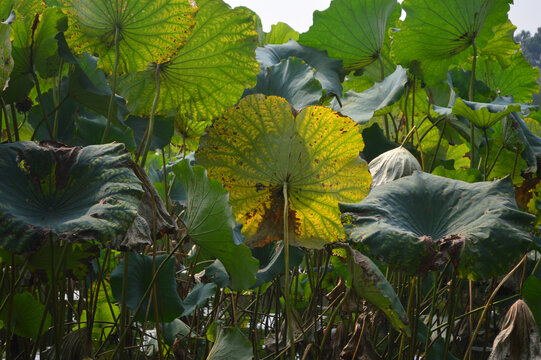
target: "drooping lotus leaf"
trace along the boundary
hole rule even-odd
[[[359,201],[368,191],[370,179],[366,164],[357,156],[364,145],[355,123],[328,108],[318,106],[308,107],[295,116],[288,102],[283,98],[252,95],[241,100],[237,106],[227,110],[221,118],[214,122],[207,135],[201,139],[201,144],[196,156],[196,161],[207,168],[210,177],[220,180],[229,192],[234,214],[238,222],[244,224],[242,231],[250,245],[260,246],[271,241],[283,238],[284,197],[283,192],[284,183],[288,183],[288,228],[291,244],[319,249],[325,243],[341,239],[345,236],[339,220],[338,201],[347,202]]]
[[[342,95],[342,86],[341,81],[343,80],[342,71],[342,61],[329,58],[325,51],[320,51],[300,44],[294,40],[292,40],[282,45],[268,45],[256,49],[256,58],[260,63],[263,69],[279,64],[282,60],[294,57],[301,59],[315,70],[315,77],[321,84],[322,88],[338,96]]]
[[[196,25],[185,45],[175,57],[160,67],[160,95],[156,110],[156,114],[164,114],[171,109],[178,109],[179,114],[195,120],[211,120],[221,114],[223,110],[237,102],[245,88],[254,87],[259,67],[254,56],[254,51],[257,45],[258,34],[254,29],[254,14],[246,8],[231,8],[220,0],[200,0],[196,2],[199,7],[196,18]],[[127,99],[135,115],[150,114],[156,89],[156,66],[150,66],[147,70],[125,76],[119,80],[120,93]]]
[[[214,335],[214,344],[210,351],[206,360],[227,360],[231,359],[244,360],[249,360],[253,359],[253,347],[250,341],[244,335],[238,327],[232,327],[224,328],[218,324],[216,327],[216,332]]]
[[[255,281],[255,275],[258,269],[258,261],[252,257],[250,250],[245,244],[237,243],[233,233],[236,223],[228,199],[228,193],[219,182],[208,178],[205,169],[199,166],[189,166],[189,160],[184,160],[173,166],[173,171],[186,192],[186,211],[183,219],[185,224],[187,233],[190,239],[211,255],[219,259],[231,275],[232,288],[237,290],[249,288]]]
[[[392,150],[387,151],[373,159],[368,165],[372,178],[372,188],[412,174],[415,171],[422,171],[421,166],[417,160],[408,150],[401,146],[400,146]]]
[[[277,22],[279,23],[271,25],[271,31],[265,35],[265,44],[284,44],[292,40],[297,41],[300,35],[297,31],[293,29],[287,24],[282,22]]]
[[[126,289],[126,305],[130,310],[135,311],[140,303],[142,303],[140,310],[134,315],[136,320],[142,322],[146,318],[150,321],[154,319],[158,322],[169,322],[180,316],[184,309],[182,301],[177,291],[177,284],[175,276],[175,258],[169,258],[158,274],[155,284],[157,303],[154,301],[155,297],[150,295],[145,297],[144,295],[151,284],[154,272],[167,258],[166,254],[156,256],[154,263],[153,257],[133,252],[129,254],[127,274],[127,280],[129,285]],[[123,295],[124,260],[123,259],[110,275],[112,292],[114,297],[118,302],[122,301]],[[157,307],[158,319],[154,318],[155,310]],[[149,316],[147,317],[147,308]]]
[[[362,254],[357,250],[353,249],[348,244],[337,244],[336,246],[345,250],[347,255],[347,263],[351,281],[351,285],[357,294],[381,310],[387,317],[395,329],[399,331],[403,331],[410,336],[410,330],[408,325],[409,321],[405,310],[402,305],[399,298],[395,292],[391,285],[376,265],[366,256]]]
[[[508,22],[507,13],[509,9],[509,0],[436,0],[432,1],[420,0],[406,0],[401,4],[407,15],[400,30],[393,34],[393,50],[395,57],[402,66],[407,67],[415,60],[419,62],[424,75],[424,81],[429,85],[434,85],[444,80],[450,65],[464,63],[471,54],[471,48],[474,41],[479,49],[484,47],[493,36],[492,27]]]
[[[20,293],[14,294],[12,307],[13,311],[10,313],[8,310],[8,306],[5,306],[0,314],[0,319],[6,327],[8,323],[8,317],[11,317],[11,331],[22,337],[32,338],[36,338],[43,334],[48,328],[51,322],[51,316],[47,312],[41,334],[39,333],[40,327],[40,321],[45,310],[46,312],[46,307],[29,292]]]
[[[396,0],[333,0],[326,11],[314,11],[313,23],[308,32],[300,35],[300,43],[321,50],[326,50],[330,57],[343,60],[344,68],[349,71],[363,68],[379,58],[390,25],[397,21],[400,15],[400,6]]]
[[[521,45],[514,41],[514,33],[517,27],[510,22],[512,21],[507,21],[507,22],[498,24],[492,28],[493,36],[487,44],[483,48],[479,49],[479,55],[483,58],[489,58],[492,60],[496,59],[499,64],[503,67],[507,67],[511,65],[513,56],[519,49]]]
[[[513,185],[509,178],[492,182],[468,183],[419,172],[412,175],[374,188],[366,198],[357,204],[342,204],[341,209],[344,214],[345,229],[350,239],[360,243],[370,256],[381,259],[393,267],[413,273],[418,273],[438,268],[450,258],[458,270],[461,277],[473,280],[500,275],[529,248],[532,242],[531,229],[532,215],[519,211],[515,202]]]
[[[453,114],[463,116],[477,126],[486,129],[492,126],[497,122],[512,112],[520,111],[522,107],[518,104],[503,105],[490,103],[480,103],[465,101],[460,98],[458,98],[453,106],[452,111]]]
[[[539,85],[536,80],[539,76],[539,70],[531,66],[521,52],[517,52],[510,57],[511,62],[508,67],[503,68],[496,62],[489,58],[481,57],[478,62],[479,65],[475,76],[489,86],[491,90],[502,96],[512,95],[515,102],[530,102],[532,98],[532,94],[539,92]]]
[[[30,73],[35,69],[43,77],[48,77],[51,70],[51,63],[55,63],[50,59],[58,58],[57,52],[58,44],[56,37],[58,33],[67,29],[67,18],[59,8],[47,8],[40,14],[29,16],[15,21],[12,26],[12,35],[13,39],[12,50],[12,55],[15,63],[14,66],[12,76],[14,78]],[[58,73],[58,64],[53,69]]]
[[[295,109],[299,111],[308,106],[313,105],[317,105],[322,96],[322,90],[321,85],[316,78],[314,69],[300,59],[294,58],[290,58],[281,61],[280,63],[263,69],[257,77],[257,83],[254,88],[245,90],[243,96],[254,94],[274,95],[284,97]]]
[[[35,251],[52,234],[65,241],[90,240],[108,242],[118,234],[126,231],[133,221],[143,192],[139,181],[131,169],[133,163],[123,144],[112,144],[69,148],[57,143],[49,142],[36,143],[27,141],[8,144],[0,144],[0,172],[5,175],[0,178],[0,247],[15,252]]]
[[[150,1],[132,0],[98,0],[94,1],[78,0],[62,0],[70,17],[70,25],[66,33],[66,38],[71,48],[80,53],[86,51],[99,56],[101,67],[109,74],[113,72],[115,60],[115,34],[118,30],[119,55],[118,64],[118,74],[144,70],[150,62],[162,63],[170,60],[185,43],[195,24],[194,18],[196,9],[188,0],[154,0]]]
[[[196,307],[202,307],[206,303],[208,299],[215,295],[216,285],[217,284],[211,283],[204,284],[200,283],[194,286],[194,287],[186,297],[183,301],[184,310],[180,317],[191,315],[195,311]]]
[[[374,84],[371,88],[360,93],[350,90],[347,92],[342,100],[342,106],[340,107],[337,101],[333,101],[333,108],[352,119],[358,123],[363,124],[369,121],[375,114],[378,115],[378,111],[397,102],[401,98],[404,87],[408,79],[406,70],[399,65],[395,72],[379,83]]]
[[[10,74],[13,69],[14,63],[13,59],[11,55],[10,24],[0,23],[0,44],[2,45],[0,53],[0,93],[2,92],[9,78]]]

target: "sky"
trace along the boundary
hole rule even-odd
[[[263,25],[265,31],[270,31],[271,25],[281,21],[286,23],[301,33],[307,31],[312,23],[312,14],[314,10],[324,10],[329,6],[330,0],[225,0],[225,1],[232,6],[245,6],[253,10],[261,17]],[[541,0],[514,0],[514,5],[511,5],[511,9],[509,13],[509,17],[513,24],[517,27],[517,31],[526,30],[530,31],[533,35],[541,25]]]

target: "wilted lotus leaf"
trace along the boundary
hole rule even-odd
[[[508,311],[506,315],[500,332],[495,339],[489,360],[504,360],[508,359],[523,360],[533,360],[541,358],[541,347],[537,325],[533,315],[527,304],[522,300],[517,300]]]
[[[123,144],[112,144],[70,148],[54,142],[45,142],[37,143],[26,141],[0,145],[0,171],[3,175],[0,179],[0,247],[11,251],[20,252],[35,250],[53,233],[61,240],[71,241],[84,240],[111,241],[117,235],[126,231],[133,221],[143,192],[139,181],[130,167],[134,165]]]
[[[372,178],[372,188],[412,174],[415,171],[422,171],[420,164],[414,156],[406,149],[401,146],[392,150],[387,151],[373,159],[368,165]]]
[[[201,139],[201,146],[196,155],[197,162],[207,168],[210,177],[220,180],[228,191],[237,221],[244,225],[243,232],[249,244],[260,245],[283,238],[284,197],[283,188],[286,183],[289,197],[288,224],[291,244],[317,248],[328,242],[345,238],[339,218],[338,202],[358,202],[368,190],[370,177],[365,164],[358,155],[363,146],[362,137],[353,121],[325,107],[318,106],[306,107],[297,116],[284,98],[252,95],[241,100],[237,106],[229,109],[214,123],[207,136]]]
[[[374,188],[366,198],[357,204],[342,204],[341,209],[344,214],[345,230],[351,240],[361,242],[369,255],[384,260],[392,267],[414,273],[419,273],[438,268],[450,258],[461,277],[471,279],[488,278],[505,272],[513,261],[527,250],[532,242],[532,237],[529,232],[534,216],[517,210],[512,181],[508,178],[492,182],[468,183],[415,171],[414,174]]]

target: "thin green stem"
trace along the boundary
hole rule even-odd
[[[429,172],[432,172],[434,168],[435,160],[436,160],[438,151],[440,147],[444,133],[446,128],[447,122],[444,122],[443,129],[441,130],[437,145],[433,156],[431,162],[429,170]]]
[[[283,187],[284,206],[283,215],[283,222],[284,240],[285,276],[284,280],[285,284],[284,296],[286,308],[286,320],[288,328],[288,337],[290,341],[291,346],[291,350],[290,354],[292,360],[295,360],[295,343],[293,328],[293,318],[291,309],[290,292],[289,265],[289,240],[288,217],[288,186],[287,182],[284,182]]]
[[[36,88],[37,93],[43,116],[43,122],[45,122],[47,129],[48,133],[52,140],[56,141],[56,137],[54,137],[54,134],[50,126],[48,119],[47,110],[46,111],[44,100],[43,100],[40,88],[39,81],[35,72],[36,71],[32,71],[31,74],[33,78]],[[40,122],[40,124],[38,126],[42,124]]]
[[[11,104],[10,109],[11,107],[11,111],[12,119],[13,129],[15,140],[16,141],[20,141],[18,123],[17,118],[15,104]]]
[[[511,179],[513,182],[515,177],[516,167],[518,162],[518,158],[520,153],[520,149],[519,151],[518,147],[515,153],[515,157],[514,160],[512,174]]]
[[[160,94],[160,68],[161,64],[157,64],[155,74],[156,87],[155,96],[153,102],[149,122],[148,131],[145,142],[145,146],[142,154],[141,167],[144,167],[146,160],[148,152],[149,151],[152,138],[155,120],[155,113]]]
[[[484,164],[484,169],[483,173],[484,177],[484,181],[486,181],[488,176],[487,169],[489,157],[489,143],[487,133],[487,129],[485,128],[483,128],[484,138],[485,138],[486,148]]]
[[[115,48],[115,59],[112,77],[112,81],[111,94],[109,102],[108,111],[107,121],[101,141],[102,145],[106,141],[109,131],[113,117],[117,115],[113,113],[115,101],[116,90],[117,84],[117,74],[119,59],[119,35],[120,29],[117,25],[115,28],[114,44]]]
[[[62,73],[63,65],[64,65],[63,60],[60,60],[58,79],[57,88],[58,95],[56,96],[55,103],[55,108],[56,108],[54,121],[53,126],[53,136],[55,140],[58,136],[59,118],[60,111],[59,110],[59,103],[60,105],[62,95],[61,94]]]
[[[474,91],[475,77],[477,57],[477,48],[474,40],[473,45],[473,58],[472,71],[470,80],[469,93],[469,100],[473,102],[474,96]],[[471,145],[470,158],[470,168],[474,168],[475,160],[475,151],[474,132],[475,126],[470,119],[470,141]]]
[[[453,268],[453,272],[449,290],[448,318],[448,327],[446,331],[446,334],[444,350],[443,360],[446,360],[448,356],[450,345],[451,340],[454,327],[456,308],[456,300],[457,294],[455,294],[456,290],[458,287],[458,283],[460,283],[460,280],[457,281],[457,270]]]
[[[499,149],[493,162],[487,173],[487,178],[488,178],[491,172],[495,166],[500,155],[504,148],[503,144]]]
[[[8,142],[12,142],[12,140],[9,123],[9,118],[7,110],[7,107],[2,97],[0,95],[0,103],[2,107],[4,115],[4,118],[6,126],[6,131],[8,138]],[[0,128],[0,141],[2,140],[1,131],[1,125]]]
[[[519,262],[500,282],[493,291],[488,300],[482,313],[475,329],[472,335],[467,349],[464,356],[463,360],[467,360],[468,356],[472,349],[475,340],[482,324],[484,318],[498,291],[503,285],[512,275],[515,271],[521,267],[523,263],[528,258],[526,253]]]

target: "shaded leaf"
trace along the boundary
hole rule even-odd
[[[130,310],[135,311],[139,303],[142,302],[142,306],[137,314],[134,314],[136,320],[140,322],[144,321],[148,310],[149,320],[154,319],[154,310],[156,306],[159,319],[155,321],[164,322],[169,322],[180,316],[184,310],[182,301],[177,292],[177,284],[175,276],[175,262],[174,258],[169,258],[159,273],[155,284],[157,303],[156,305],[151,291],[150,300],[148,295],[145,299],[144,295],[151,282],[154,272],[166,258],[166,254],[156,256],[155,261],[155,266],[153,266],[153,257],[131,252],[129,255],[127,279],[126,305]],[[119,264],[113,271],[110,276],[112,292],[115,299],[120,302],[123,297],[124,259]]]
[[[363,124],[367,122],[375,115],[380,115],[388,111],[378,111],[397,102],[402,95],[404,87],[407,81],[407,75],[406,70],[399,65],[395,72],[381,82],[374,84],[371,88],[360,93],[350,90],[346,93],[342,101],[341,108],[335,100],[333,103],[333,109],[349,117],[358,123]]]
[[[254,288],[271,281],[279,275],[284,274],[285,270],[284,249],[283,242],[276,243],[272,243],[261,247],[252,248],[252,252],[255,258],[259,259],[260,265],[260,269],[256,275],[257,281]],[[305,254],[305,252],[298,247],[290,246],[289,251],[289,267],[292,268],[301,264]]]
[[[299,111],[308,106],[318,104],[322,96],[322,91],[321,84],[316,79],[314,69],[301,60],[296,58],[291,58],[283,60],[278,64],[263,69],[257,77],[257,85],[253,88],[244,91],[243,97],[253,94],[275,95],[285,98],[295,109]]]
[[[256,49],[256,58],[260,63],[262,68],[270,67],[279,64],[283,60],[293,57],[301,59],[307,64],[315,70],[315,78],[320,82],[323,89],[338,96],[342,96],[342,86],[341,82],[343,78],[342,73],[342,61],[329,58],[325,51],[321,51],[302,45],[292,40],[282,45],[268,45]]]
[[[336,244],[341,248],[345,249],[347,253],[348,267],[351,278],[352,287],[359,297],[363,298],[382,311],[386,316],[397,331],[405,332],[409,337],[411,333],[408,324],[409,323],[407,315],[397,295],[390,284],[380,270],[370,259],[348,245],[344,244]]]
[[[289,103],[283,98],[252,95],[241,100],[236,107],[228,109],[221,118],[217,120],[204,138],[196,155],[196,162],[208,168],[209,176],[220,180],[229,192],[237,221],[243,225],[243,233],[249,244],[258,246],[283,238],[283,211],[284,207],[283,184],[288,183],[288,228],[291,244],[319,248],[325,243],[345,238],[339,219],[338,201],[357,202],[368,190],[370,179],[365,163],[357,157],[363,146],[362,138],[354,122],[324,107],[308,107],[295,116]]]
[[[243,360],[251,360],[253,357],[252,343],[247,339],[237,327],[222,328],[218,324],[214,341],[214,344],[209,353],[207,360],[228,360],[232,359]]]
[[[195,285],[194,287],[183,301],[184,310],[180,317],[192,315],[191,314],[195,311],[196,307],[202,307],[207,301],[210,298],[215,295],[216,284],[213,283],[205,284],[200,283]]]
[[[179,319],[176,319],[171,322],[165,323],[160,324],[161,331],[163,335],[164,340],[167,345],[172,346],[176,338],[182,338],[187,336],[191,331],[189,327],[183,322]]]
[[[169,144],[174,133],[174,117],[155,116],[154,130],[151,139],[150,150],[162,149]],[[140,117],[129,115],[125,122],[133,130],[136,143],[138,147],[142,140],[149,122],[149,117]]]
[[[255,274],[258,268],[258,261],[252,258],[249,248],[245,245],[234,240],[233,230],[236,224],[228,199],[228,193],[218,181],[208,178],[205,169],[200,166],[190,166],[188,160],[184,160],[173,166],[173,171],[186,192],[186,211],[183,218],[189,238],[207,252],[221,261],[232,277],[232,288],[237,290],[249,288],[255,281]]]
[[[341,208],[346,222],[345,229],[350,239],[361,243],[370,256],[383,260],[392,267],[416,273],[439,268],[450,256],[461,277],[471,279],[488,278],[504,273],[513,262],[531,246],[532,240],[530,233],[533,216],[518,210],[515,202],[513,185],[509,178],[492,182],[483,182],[471,184],[415,171],[413,175],[374,188],[367,197],[358,204],[342,204]]]
[[[389,151],[399,146],[399,145],[387,139],[378,124],[374,123],[369,127],[363,129],[362,134],[365,146],[362,152],[362,155],[365,160],[369,162],[384,152]]]
[[[112,144],[70,148],[51,142],[36,143],[24,141],[10,144],[0,144],[0,172],[10,175],[0,177],[0,226],[0,246],[8,250],[15,252],[37,250],[43,241],[48,239],[50,233],[54,234],[60,239],[71,242],[82,240],[93,240],[105,243],[126,230],[132,223],[138,207],[142,191],[139,181],[130,168],[133,163],[123,144]]]
[[[13,304],[11,313],[8,312],[8,306],[5,306],[0,314],[0,318],[6,326],[9,315],[11,318],[11,330],[16,334],[22,337],[31,338],[35,339],[47,331],[51,323],[51,317],[48,311],[45,320],[44,325],[42,328],[42,333],[38,334],[40,323],[43,313],[46,309],[44,305],[34,298],[31,293],[27,292],[13,294]]]

